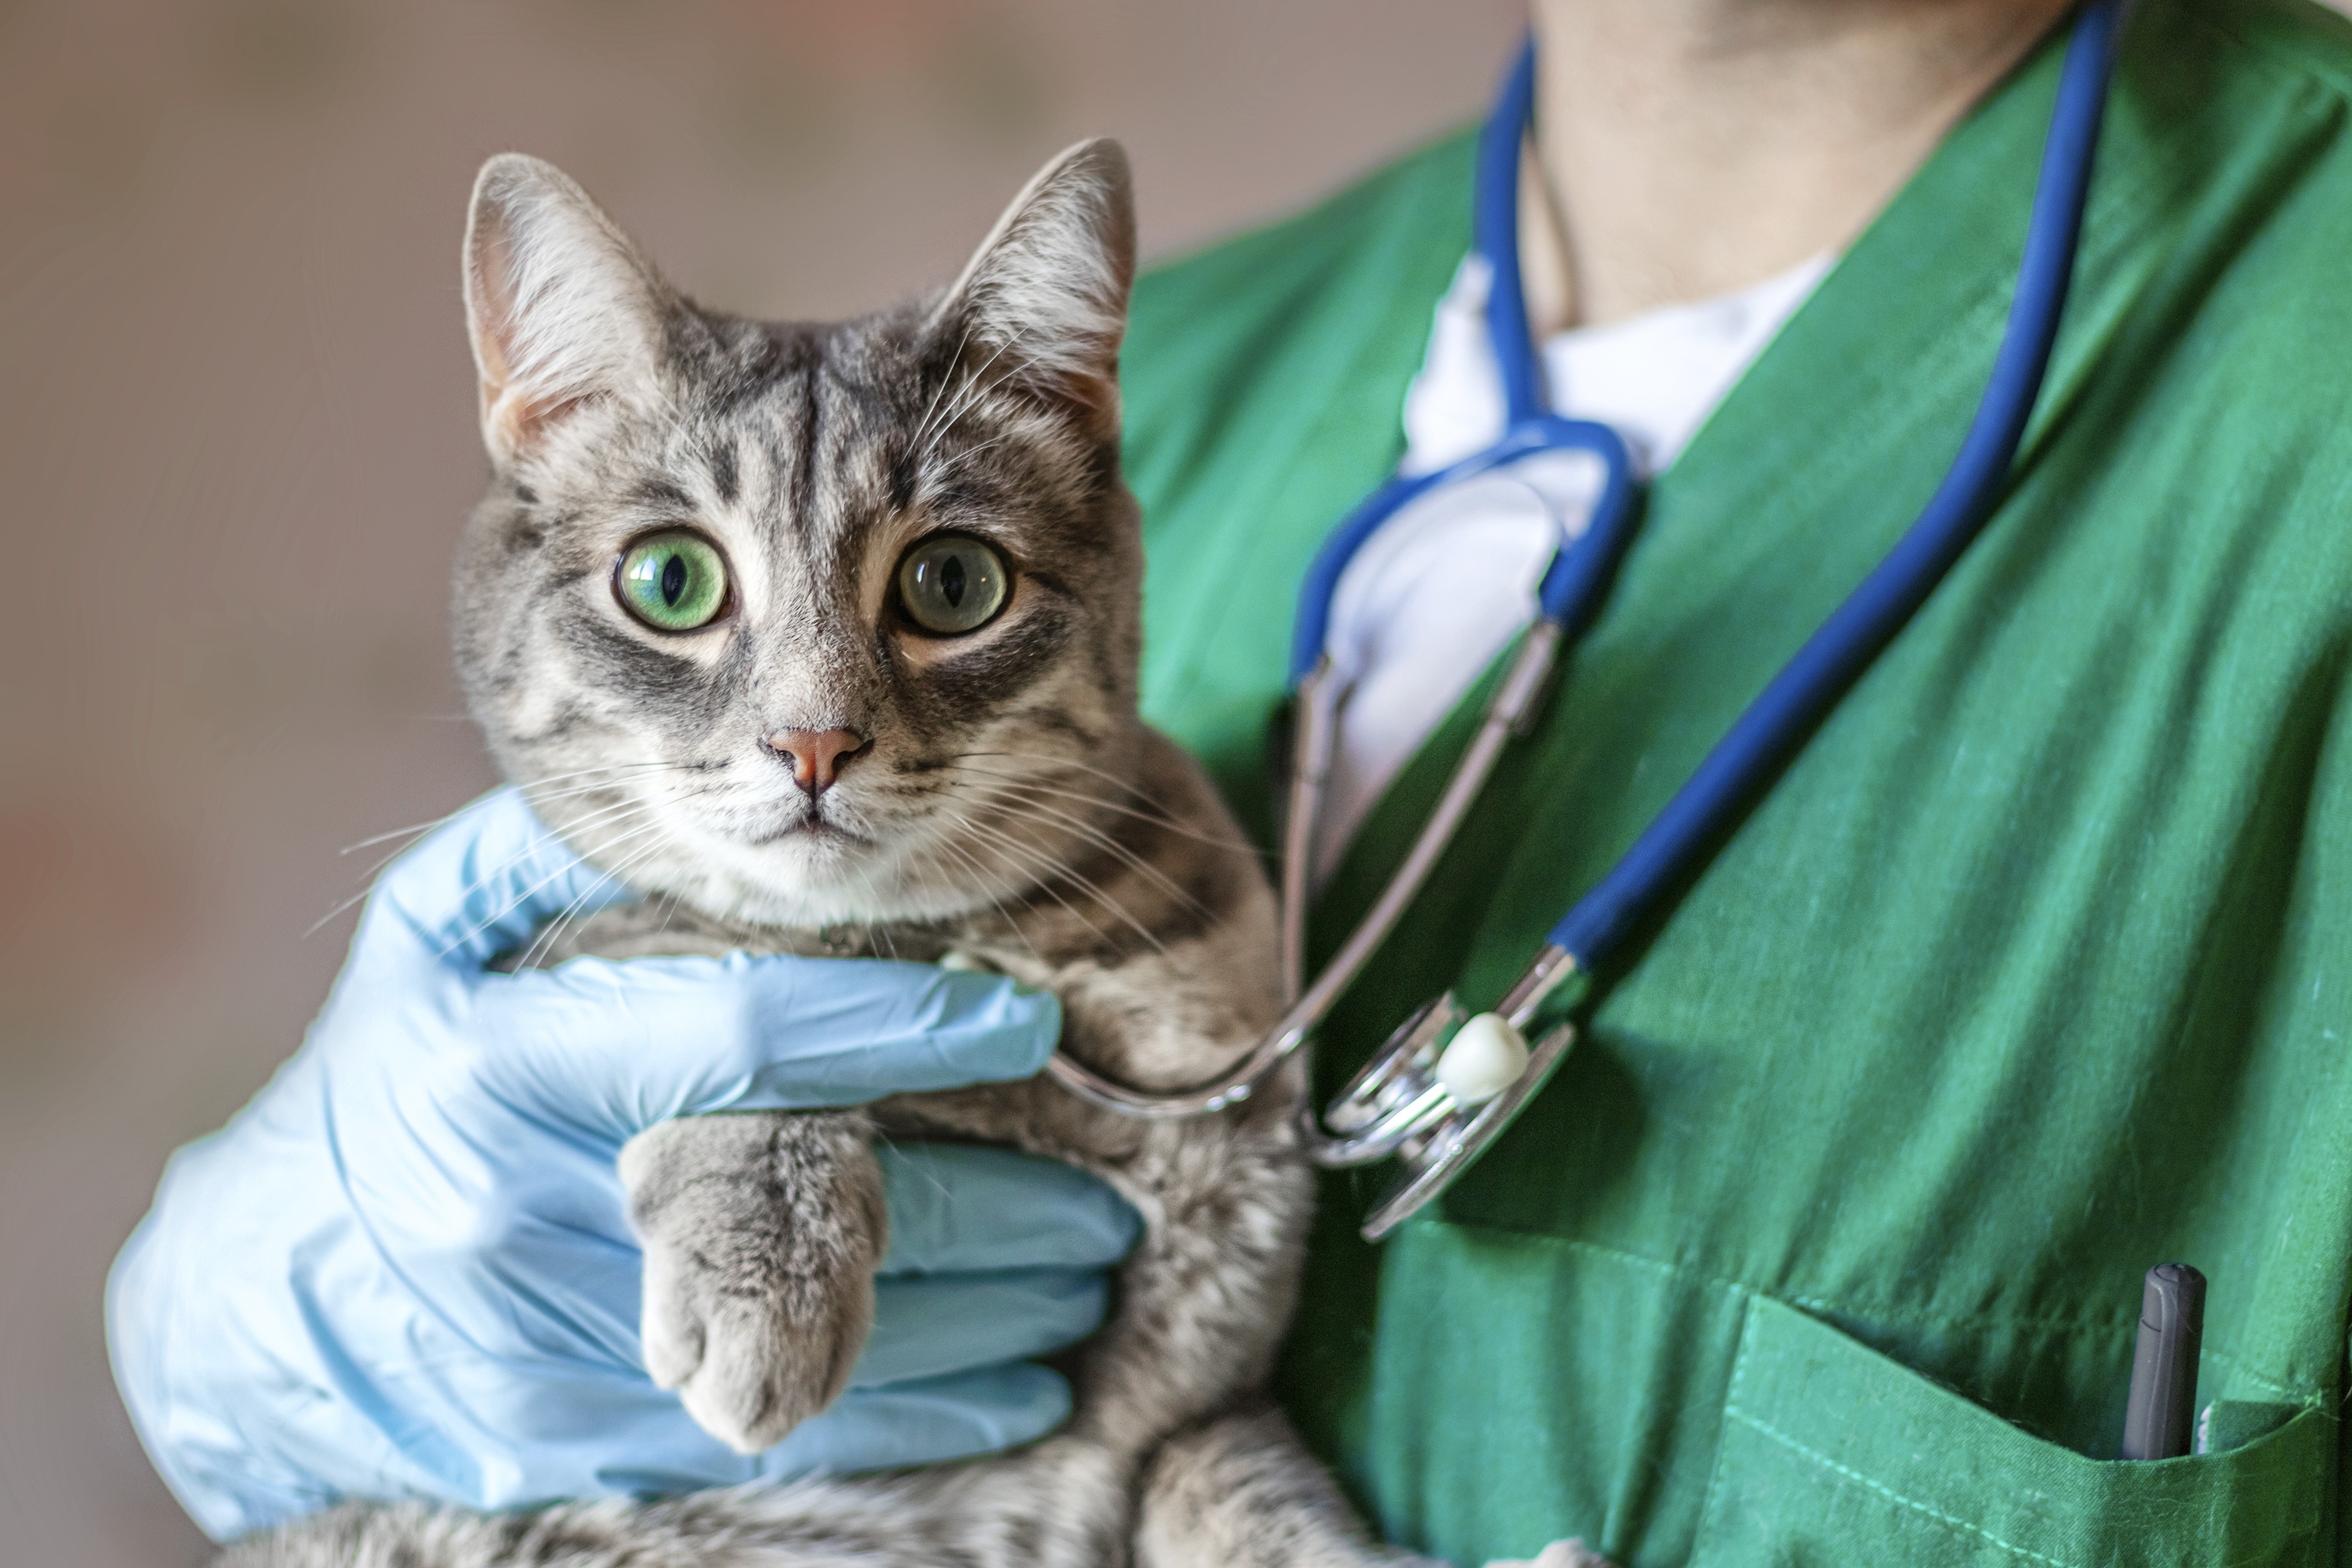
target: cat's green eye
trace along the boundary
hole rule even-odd
[[[724,562],[717,549],[701,536],[686,530],[670,530],[646,537],[631,545],[622,558],[615,577],[615,591],[625,608],[653,629],[683,632],[709,624],[726,605],[728,581]]]
[[[957,635],[976,630],[997,614],[1007,598],[1010,580],[1003,559],[992,548],[969,536],[943,535],[922,541],[908,553],[898,568],[898,590],[907,615],[920,628],[938,635]]]

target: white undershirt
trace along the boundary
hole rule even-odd
[[[1507,478],[1450,486],[1391,520],[1351,560],[1335,591],[1328,651],[1340,674],[1352,677],[1315,849],[1315,880],[1326,878],[1381,792],[1512,637],[1533,618],[1535,584],[1559,540],[1581,532],[1600,484],[1599,462],[1581,454],[1565,454]],[[1563,416],[1607,422],[1625,438],[1642,476],[1664,471],[1828,270],[1835,258],[1824,256],[1738,293],[1553,336],[1540,346],[1553,410]],[[1475,254],[1465,258],[1436,311],[1428,352],[1405,398],[1406,475],[1433,471],[1477,453],[1502,436],[1505,407],[1484,317],[1489,269]]]

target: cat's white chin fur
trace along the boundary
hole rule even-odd
[[[944,920],[970,915],[990,904],[989,891],[925,873],[920,844],[794,833],[754,844],[680,826],[672,831],[681,842],[677,863],[696,873],[688,882],[661,888],[692,904],[758,925],[805,930],[834,925]],[[632,879],[648,885],[665,880],[650,866]]]

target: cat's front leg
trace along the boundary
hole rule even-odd
[[[708,1115],[659,1124],[626,1144],[618,1165],[645,1256],[642,1330],[646,1370],[660,1387],[678,1389],[684,1406],[702,1427],[743,1453],[763,1450],[838,1397],[868,1336],[874,1311],[874,1276],[887,1242],[883,1186],[866,1120],[854,1113],[759,1113]]]

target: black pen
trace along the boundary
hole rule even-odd
[[[2132,1460],[2169,1458],[2190,1453],[2206,1281],[2194,1267],[2174,1263],[2151,1268],[2146,1277],[2121,1458]]]

